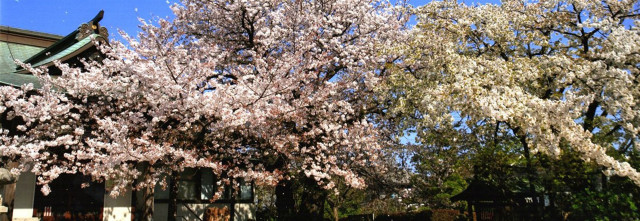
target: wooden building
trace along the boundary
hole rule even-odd
[[[108,197],[109,182],[103,183],[91,183],[90,179],[80,174],[64,174],[50,184],[52,193],[45,197],[36,183],[36,176],[32,173],[23,173],[14,181],[0,183],[0,212],[0,221],[12,220],[137,220],[135,206],[142,193],[128,191],[116,198]],[[30,64],[34,67],[43,67],[48,68],[50,75],[60,75],[60,70],[54,66],[55,60],[75,66],[83,65],[79,59],[99,59],[103,56],[95,46],[94,41],[108,42],[108,30],[98,24],[103,16],[102,10],[97,16],[65,36],[61,36],[8,27],[0,26],[0,86],[20,87],[25,84],[32,83],[36,89],[41,87],[36,77],[20,66],[16,65],[15,60]],[[241,221],[255,219],[254,191],[252,185],[241,183],[239,193],[234,194],[226,193],[221,199],[212,202],[215,179],[210,171],[200,169],[186,170],[177,180],[178,190],[176,198],[177,203],[176,220],[222,220]],[[168,220],[169,191],[157,187],[154,196],[154,220]],[[0,161],[0,168],[11,168],[13,165],[5,165]],[[86,188],[81,188],[81,184],[88,182],[92,184]]]
[[[489,220],[498,221],[516,221],[537,220],[536,215],[540,213],[543,205],[543,197],[533,193],[523,192],[514,192],[503,187],[500,187],[477,179],[473,179],[466,189],[460,193],[450,198],[451,202],[462,201],[467,201],[467,214],[474,214],[470,218],[475,221]]]

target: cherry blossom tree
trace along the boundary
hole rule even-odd
[[[142,21],[141,31],[137,38],[124,35],[129,44],[115,42],[99,46],[105,56],[99,61],[88,59],[81,68],[58,63],[61,76],[51,76],[44,70],[23,65],[42,80],[43,87],[35,90],[30,84],[20,88],[0,87],[0,111],[3,122],[0,136],[2,161],[18,163],[12,172],[31,171],[35,173],[44,193],[50,192],[47,184],[63,173],[80,173],[91,176],[95,181],[112,180],[115,185],[110,192],[115,196],[137,179],[136,188],[146,188],[165,183],[161,174],[171,174],[189,168],[211,168],[224,184],[240,178],[260,184],[273,185],[282,180],[291,179],[291,174],[300,174],[315,181],[322,189],[333,189],[335,178],[355,188],[365,187],[363,180],[352,168],[363,166],[385,170],[381,158],[383,143],[377,128],[368,118],[370,109],[375,108],[371,89],[379,80],[379,69],[393,58],[380,52],[394,41],[405,20],[396,8],[387,1],[360,0],[281,1],[273,0],[249,1],[217,1],[185,0],[171,7],[175,15],[174,20],[159,19],[153,22]]]
[[[470,6],[452,1],[447,0],[432,2],[416,9],[418,23],[412,31],[413,38],[409,43],[395,46],[395,50],[402,51],[406,56],[381,91],[394,102],[389,115],[397,119],[402,129],[416,129],[419,141],[430,144],[429,138],[447,136],[451,146],[455,146],[463,140],[469,140],[460,135],[491,138],[482,142],[491,144],[503,137],[517,137],[529,165],[531,153],[540,153],[558,157],[566,147],[579,153],[584,160],[593,161],[602,166],[606,174],[627,177],[640,186],[640,174],[629,162],[629,156],[637,154],[640,128],[640,3],[636,1],[547,0],[537,1],[504,0],[499,6],[490,4]]]

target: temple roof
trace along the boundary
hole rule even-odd
[[[31,57],[57,41],[63,38],[63,36],[14,28],[5,26],[0,26],[0,74],[15,72],[17,66],[14,61],[15,59],[23,61]]]
[[[2,26],[0,26],[0,85],[5,85],[19,87],[24,84],[33,83],[36,88],[40,87],[38,79],[26,70],[15,64],[14,60],[18,60],[22,62],[31,64],[32,67],[47,67],[50,71],[56,69],[53,65],[56,60],[67,63],[73,58],[80,57],[87,57],[89,53],[95,53],[95,46],[91,40],[97,40],[106,41],[108,36],[108,32],[106,28],[100,26],[98,22],[102,19],[104,11],[100,11],[93,19],[86,23],[82,24],[75,30],[65,36],[61,36]]]

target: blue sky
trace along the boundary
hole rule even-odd
[[[172,14],[167,1],[155,0],[69,0],[0,0],[0,25],[60,35],[65,35],[73,31],[81,24],[90,20],[101,10],[105,11],[104,17],[100,24],[109,30],[111,37],[117,36],[117,30],[121,29],[130,34],[134,35],[138,30],[138,17],[143,18],[148,20],[154,17],[165,17]]]
[[[133,36],[138,32],[139,18],[150,20],[156,17],[171,17],[172,13],[168,6],[177,0],[54,0],[0,0],[0,25],[29,30],[60,35],[66,35],[73,31],[81,24],[90,20],[101,10],[105,11],[104,17],[100,24],[109,30],[111,39],[122,40],[117,32],[118,28]],[[480,3],[499,3],[499,0],[458,0],[467,4]],[[421,6],[432,0],[408,0],[414,6]],[[402,139],[406,142],[413,142],[414,133]]]
[[[155,17],[165,17],[173,15],[169,7],[175,0],[69,0],[0,0],[0,25],[60,35],[65,35],[73,31],[81,24],[86,22],[94,17],[100,10],[104,10],[105,14],[103,19],[100,23],[110,31],[110,38],[118,37],[117,30],[119,29],[123,30],[134,37],[138,30],[138,17],[149,20]],[[431,0],[411,0],[410,3],[415,6],[423,5]],[[497,2],[497,0],[482,0],[479,2]],[[471,0],[465,0],[462,2],[469,3],[474,2]]]

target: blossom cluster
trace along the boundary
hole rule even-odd
[[[635,151],[632,147],[638,147],[640,126],[640,30],[638,16],[638,1],[548,0],[538,1],[505,0],[499,5],[490,4],[470,6],[447,0],[432,2],[416,9],[418,24],[411,32],[414,37],[407,44],[396,45],[395,49],[405,54],[403,68],[396,71],[382,90],[395,100],[391,113],[395,116],[404,116],[406,126],[418,128],[420,138],[447,128],[460,127],[459,131],[465,132],[475,125],[494,125],[488,134],[511,134],[520,138],[526,151],[559,156],[566,147],[580,153],[585,160],[592,160],[609,169],[613,174],[628,177],[640,186],[640,173],[621,157]],[[606,153],[610,151],[617,151],[618,158]]]
[[[0,151],[3,160],[20,164],[13,172],[29,170],[37,174],[39,184],[47,184],[63,173],[80,173],[91,176],[96,181],[113,180],[116,184],[110,194],[114,195],[137,179],[139,188],[161,182],[162,175],[188,168],[210,168],[222,180],[242,179],[272,185],[298,171],[314,179],[325,188],[333,188],[332,179],[341,178],[353,187],[363,187],[362,177],[352,170],[353,165],[382,166],[380,133],[367,117],[372,92],[369,86],[379,78],[377,70],[392,58],[379,52],[393,41],[403,22],[393,5],[385,1],[363,0],[299,1],[263,0],[259,1],[187,0],[171,6],[176,18],[171,21],[162,19],[152,22],[142,20],[141,31],[137,38],[124,35],[128,45],[115,41],[99,47],[105,56],[102,60],[84,61],[83,67],[73,67],[60,63],[56,64],[63,74],[51,77],[46,71],[25,66],[42,80],[43,89],[0,87],[0,110],[5,121],[0,138],[3,147]],[[153,168],[141,172],[141,163],[149,164]]]

